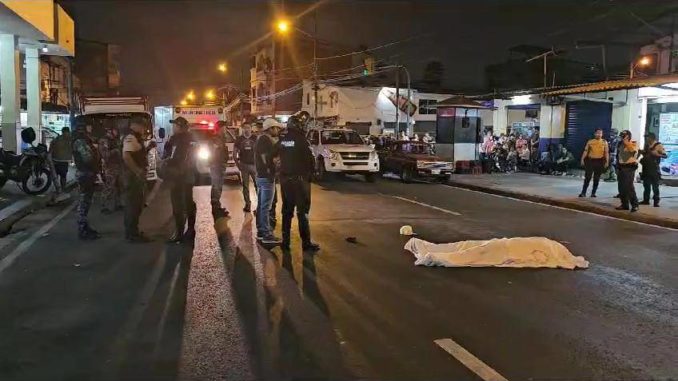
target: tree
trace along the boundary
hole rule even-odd
[[[443,81],[444,75],[444,68],[443,64],[439,61],[434,60],[427,63],[424,69],[422,83],[429,91],[436,91],[441,89]]]

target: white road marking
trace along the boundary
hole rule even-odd
[[[17,258],[24,253],[40,238],[52,228],[72,210],[76,205],[75,201],[51,220],[36,231],[27,239],[20,244],[8,255],[0,261],[0,274],[12,265]]]
[[[444,213],[451,214],[457,216],[461,216],[461,213],[456,212],[445,209],[421,202],[398,196],[394,196],[392,195],[391,197],[404,201],[422,206],[436,210]]]
[[[445,184],[446,186],[460,190],[501,198],[522,202],[559,209],[567,211],[580,213],[603,218],[611,219],[623,222],[633,223],[650,227],[674,231],[678,231],[678,229],[636,221],[605,215],[574,209],[543,203],[506,196],[474,190],[461,187],[449,184]]]
[[[469,352],[451,339],[446,338],[435,340],[434,342],[485,381],[508,381],[507,379]]]

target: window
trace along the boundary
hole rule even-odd
[[[306,96],[306,104],[309,105],[310,105],[310,93],[307,93]]]
[[[356,132],[348,130],[326,130],[322,132],[322,140],[323,144],[364,144],[364,142],[360,136]]]
[[[419,113],[422,114],[436,114],[436,107],[437,101],[432,99],[420,99],[419,102]]]

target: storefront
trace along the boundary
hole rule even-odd
[[[641,88],[638,96],[646,102],[646,106],[645,129],[646,133],[653,133],[658,137],[658,141],[665,147],[668,157],[660,162],[660,169],[662,176],[665,180],[669,180],[678,181],[678,83],[670,83],[657,87],[649,87]]]

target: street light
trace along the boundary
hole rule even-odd
[[[180,101],[180,105],[183,106],[185,106],[189,103],[184,99]]]
[[[228,68],[226,63],[220,63],[218,66],[218,70],[223,73],[226,73]]]
[[[186,99],[190,101],[196,100],[195,99],[195,94],[192,90],[186,95]]]
[[[276,23],[276,27],[279,32],[283,34],[287,33],[289,30],[290,26],[288,21],[284,20],[280,20]]]
[[[208,100],[214,100],[216,96],[214,90],[207,90],[205,94],[205,98]]]
[[[645,67],[649,66],[652,62],[651,58],[649,56],[645,56],[636,61],[632,61],[630,65],[630,71],[629,78],[632,79],[634,78],[635,70],[638,67]]]

